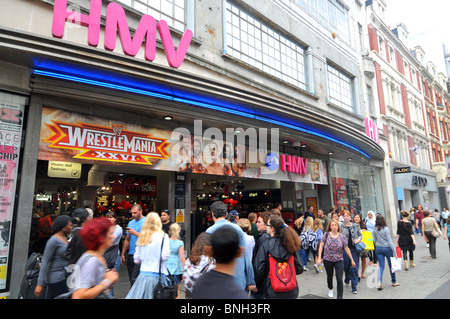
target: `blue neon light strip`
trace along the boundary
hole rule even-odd
[[[278,120],[253,114],[249,112],[240,111],[234,108],[230,108],[221,106],[206,102],[198,101],[193,99],[182,97],[177,97],[173,95],[153,92],[146,89],[140,89],[125,85],[121,85],[104,81],[90,79],[83,77],[48,71],[35,69],[32,73],[39,75],[60,79],[76,82],[84,83],[96,86],[139,94],[163,99],[197,106],[218,111],[241,116],[262,121],[291,129],[319,137],[352,149],[360,153],[369,159],[371,158],[367,153],[345,142],[341,141],[334,137],[323,133],[296,125],[287,123],[283,121]]]

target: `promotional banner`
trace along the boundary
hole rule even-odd
[[[250,152],[257,154],[262,150],[253,149],[238,143],[234,144],[209,136],[200,136],[192,134],[185,129],[172,131],[145,127],[138,124],[115,121],[73,113],[47,107],[43,107],[43,111],[40,138],[39,155],[40,160],[97,164],[120,166],[137,165],[143,169],[173,171],[215,175],[266,179],[321,184],[328,184],[326,163],[319,160],[309,159],[277,153],[270,157],[270,166],[263,161],[249,164]]]
[[[0,292],[7,289],[7,269],[10,256],[10,247],[11,231],[13,220],[13,215],[15,204],[17,181],[22,135],[22,131],[24,116],[26,98],[16,96],[0,92],[0,236]]]

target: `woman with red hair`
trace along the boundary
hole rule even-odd
[[[118,273],[114,270],[107,270],[107,265],[104,256],[105,250],[111,245],[114,238],[113,232],[115,227],[106,217],[100,217],[87,221],[80,233],[83,243],[87,250],[80,258],[76,264],[79,268],[78,276],[74,278],[75,280],[75,285],[71,299],[94,299],[106,295],[102,293],[118,280]]]

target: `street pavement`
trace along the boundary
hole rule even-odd
[[[365,272],[366,278],[361,280],[358,285],[357,295],[352,293],[351,285],[344,285],[344,299],[450,299],[450,254],[448,242],[441,237],[437,239],[437,258],[433,260],[430,256],[429,249],[426,247],[424,238],[416,235],[417,246],[414,252],[414,262],[417,266],[406,271],[404,269],[396,274],[397,281],[401,285],[397,287],[391,287],[391,280],[387,263],[383,276],[383,284],[384,290],[378,292],[377,285],[377,279],[378,265],[369,265],[369,260],[367,257],[367,267]],[[298,276],[299,290],[299,299],[305,300],[310,299],[329,299],[325,270],[319,274],[314,270],[313,263],[310,261],[307,266],[309,270]],[[130,287],[126,266],[122,266],[119,272],[119,280],[114,289],[116,299],[122,299],[126,297]],[[181,299],[184,299],[184,287],[181,283]],[[336,287],[336,282],[334,281],[334,300],[337,296]],[[396,238],[393,238],[394,245],[396,245]]]

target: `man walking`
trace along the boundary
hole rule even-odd
[[[128,250],[128,256],[127,263],[128,273],[131,285],[132,286],[139,274],[140,269],[140,265],[134,263],[134,259],[133,257],[135,252],[137,239],[138,239],[139,233],[144,223],[145,219],[143,215],[142,206],[138,204],[132,206],[130,211],[132,215],[132,219],[129,223],[127,227],[126,237],[124,241],[121,255],[122,265],[125,261],[125,254]]]
[[[212,234],[218,229],[224,226],[230,226],[234,228],[238,232],[240,240],[240,246],[244,248],[244,254],[236,260],[234,276],[236,282],[242,290],[246,290],[245,289],[256,292],[256,288],[254,278],[254,273],[250,258],[248,252],[246,248],[247,243],[246,240],[245,235],[241,228],[236,224],[231,223],[226,219],[227,215],[227,206],[222,202],[219,201],[212,204],[210,208],[212,213],[212,216],[214,221],[214,225],[208,228],[205,232]]]

